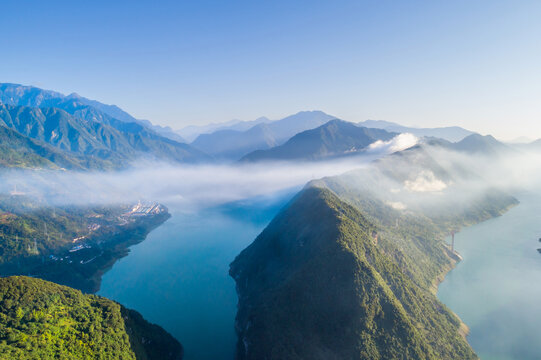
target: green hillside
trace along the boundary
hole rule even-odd
[[[117,166],[113,161],[102,159],[96,156],[86,156],[59,149],[42,141],[30,138],[4,126],[0,126],[0,167],[13,168],[42,169],[57,169],[62,168],[70,170],[97,169],[109,169]]]
[[[124,215],[131,208],[127,206],[59,207],[48,206],[29,197],[2,195],[0,199],[0,276],[17,275],[30,275],[72,287],[90,293],[98,291],[103,273],[109,269],[118,259],[128,255],[128,247],[144,240],[149,232],[167,220],[170,216],[166,208],[160,205],[161,213],[132,217]]]
[[[156,159],[164,161],[181,162],[195,162],[209,160],[208,156],[189,146],[161,136],[137,123],[127,123],[110,117],[89,106],[75,105],[77,110],[72,110],[80,116],[73,115],[63,110],[55,108],[38,108],[0,104],[0,125],[15,131],[21,135],[43,144],[47,144],[56,149],[56,153],[61,153],[66,158],[82,158],[77,162],[84,167],[101,169],[111,167],[119,168],[127,166],[130,161],[140,158]],[[19,148],[23,145],[19,141]]]
[[[24,86],[19,84],[5,83],[0,83],[0,102],[6,105],[61,109],[83,120],[92,121],[107,121],[106,118],[111,118],[116,119],[121,123],[135,123],[144,127],[162,136],[183,143],[187,142],[183,138],[168,127],[164,127],[152,124],[149,120],[139,120],[135,118],[115,105],[104,104],[97,101],[86,98],[74,93],[67,96],[54,91],[41,89],[31,86]]]
[[[444,241],[449,232],[499,215],[518,202],[504,192],[485,186],[471,188],[472,180],[479,186],[480,177],[472,172],[465,172],[458,163],[439,161],[428,148],[418,147],[382,159],[368,168],[312,182],[283,209],[249,247],[244,250],[231,265],[230,274],[236,281],[239,300],[236,328],[238,334],[237,359],[475,359],[476,355],[465,340],[466,326],[435,297],[437,284],[460,258]]]
[[[25,277],[0,278],[0,359],[107,359],[176,360],[182,358],[182,347],[174,338],[162,329],[145,321],[138,313],[110,300],[94,295],[84,295],[79,291],[42,280]]]
[[[463,337],[459,334],[460,322],[430,291],[415,284],[376,244],[375,235],[378,229],[359,211],[343,202],[329,190],[310,188],[300,194],[231,265],[231,273],[237,283],[239,294],[239,312],[237,318],[237,329],[239,333],[238,359],[472,359],[475,355]]]

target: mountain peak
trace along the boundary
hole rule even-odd
[[[371,129],[357,126],[353,123],[338,119],[332,119],[317,128],[306,130],[295,135],[282,145],[266,150],[261,150],[253,151],[245,156],[240,160],[249,162],[260,161],[267,161],[272,160],[276,161],[291,160],[320,160],[325,158],[348,155],[362,151],[371,144],[379,140],[386,141],[390,140],[398,134],[379,129]]]
[[[475,133],[466,137],[462,140],[458,142],[454,143],[452,147],[457,150],[462,151],[473,153],[481,153],[490,154],[503,153],[512,150],[511,148],[496,139],[491,135],[483,135]]]
[[[74,99],[80,99],[83,97],[78,94],[79,93],[74,92],[72,93],[71,94],[67,96],[67,98]]]

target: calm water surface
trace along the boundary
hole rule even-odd
[[[455,247],[464,259],[455,269],[450,272],[439,288],[438,297],[470,327],[469,342],[482,359],[541,359],[541,255],[536,250],[541,244],[537,241],[541,236],[541,196],[537,194],[524,193],[517,197],[522,203],[502,216],[463,230],[455,236]]]
[[[131,248],[130,255],[122,259],[104,276],[100,295],[106,296],[139,311],[150,321],[161,325],[183,343],[187,360],[232,359],[236,340],[233,327],[237,300],[233,281],[228,275],[228,265],[242,249],[248,246],[293,193],[289,193],[274,201],[256,200],[233,204],[190,214],[171,208],[172,218],[151,233],[145,241]],[[439,288],[438,297],[470,327],[469,342],[482,359],[541,359],[541,255],[536,250],[541,244],[537,241],[541,234],[541,195],[525,193],[519,196],[521,204],[502,216],[462,230],[455,238],[455,246],[464,259],[446,278]]]
[[[185,346],[185,360],[233,359],[236,340],[234,327],[237,299],[234,282],[228,275],[229,264],[241,250],[248,246],[293,194],[289,193],[273,200],[256,199],[205,210],[194,214],[187,214],[175,208],[169,208],[172,216],[167,222],[150,233],[146,240],[131,248],[130,254],[116,263],[112,269],[105,274],[99,294],[115,300],[130,308],[137,310],[149,321],[159,324],[179,340]]]

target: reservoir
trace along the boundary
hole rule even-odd
[[[470,328],[468,341],[481,359],[521,359],[541,359],[541,334],[539,330],[541,322],[541,256],[536,249],[541,247],[539,240],[541,236],[541,196],[537,193],[523,193],[516,196],[521,203],[500,217],[464,229],[455,235],[455,247],[464,259],[447,276],[438,291],[438,298],[460,317]]]
[[[184,347],[186,360],[233,360],[236,341],[234,328],[237,300],[234,280],[228,276],[229,265],[240,252],[252,242],[279,210],[298,189],[294,189],[273,198],[261,198],[238,202],[190,213],[169,205],[169,210],[172,216],[169,220],[149,234],[146,240],[130,248],[130,255],[119,260],[103,277],[101,288],[98,294],[115,300],[129,308],[137,310],[149,321],[160,325],[180,341]]]
[[[242,249],[249,245],[294,193],[297,189],[272,199],[261,198],[238,202],[190,213],[170,205],[171,219],[150,233],[146,240],[132,247],[129,255],[118,262],[104,275],[100,293],[142,313],[145,318],[160,325],[183,343],[186,360],[233,359],[236,340],[234,327],[237,299],[234,282],[228,275],[229,264]],[[522,193],[517,196],[521,203],[501,216],[462,230],[455,235],[455,247],[464,259],[447,276],[438,289],[438,297],[470,327],[468,341],[482,359],[541,359],[541,304],[541,255],[536,251],[541,245],[538,240],[541,236],[541,196],[537,193]]]

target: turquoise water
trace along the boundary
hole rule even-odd
[[[228,275],[228,265],[240,251],[248,246],[290,197],[290,193],[274,200],[259,199],[231,204],[190,214],[171,207],[172,218],[151,233],[145,241],[131,248],[130,255],[122,259],[104,276],[100,293],[140,312],[150,321],[159,324],[183,343],[187,360],[232,359],[236,340],[233,326],[237,300],[233,281]],[[469,342],[482,359],[541,359],[541,255],[536,250],[541,244],[537,241],[541,234],[541,195],[529,194],[519,195],[520,204],[502,216],[462,230],[455,238],[455,246],[464,259],[446,278],[439,288],[438,297],[470,327]]]
[[[185,346],[185,360],[233,359],[236,340],[234,328],[237,300],[234,281],[228,276],[229,264],[242,249],[249,245],[290,197],[290,193],[273,200],[259,199],[231,204],[190,214],[184,213],[178,209],[170,208],[172,216],[167,222],[150,233],[146,240],[131,248],[130,254],[116,263],[112,269],[104,275],[99,295],[106,296],[140,312],[149,321],[160,325],[178,339]]]
[[[525,193],[519,196],[520,204],[502,216],[462,230],[455,237],[455,247],[463,257],[463,261],[449,273],[439,288],[438,297],[470,327],[469,342],[482,359],[541,359],[541,256],[536,249],[541,246],[538,240],[541,236],[541,196],[537,194]]]

